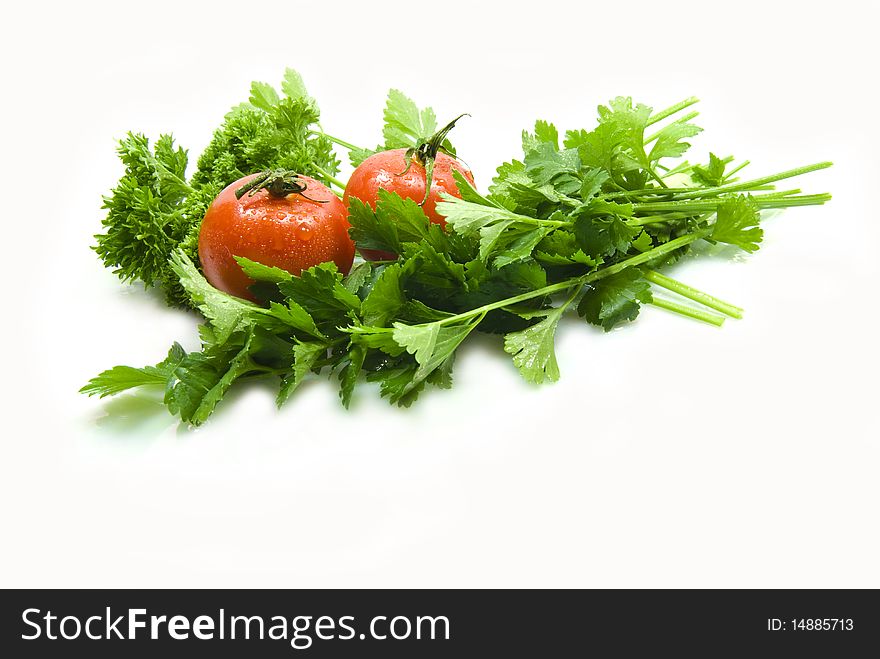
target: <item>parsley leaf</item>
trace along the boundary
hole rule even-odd
[[[254,81],[251,85],[251,91],[249,101],[252,105],[267,112],[271,112],[274,107],[280,102],[280,97],[274,88],[267,83]]]
[[[349,149],[349,160],[353,168],[357,167],[361,164],[368,158],[378,152],[377,151],[360,147]]]
[[[717,241],[734,245],[747,252],[753,252],[757,250],[763,237],[763,230],[759,227],[760,215],[759,209],[752,198],[740,195],[724,201],[718,208],[716,221],[712,229],[711,238]]]
[[[643,104],[634,105],[631,97],[616,97],[606,106],[599,106],[599,117],[600,124],[608,124],[616,138],[621,148],[614,153],[613,164],[614,168],[623,172],[638,168],[650,169],[651,163],[644,149],[645,137],[644,133],[651,113],[651,108]]]
[[[726,166],[724,161],[716,156],[714,153],[709,153],[709,163],[704,166],[698,165],[693,167],[691,174],[692,179],[696,182],[707,187],[714,187],[722,185]]]
[[[257,281],[277,284],[281,282],[290,280],[293,276],[290,272],[281,268],[274,266],[268,266],[251,260],[245,257],[234,256],[234,258],[247,276]]]
[[[533,251],[550,230],[549,228],[539,227],[524,231],[510,230],[505,232],[509,237],[504,247],[493,260],[493,267],[500,269],[510,264],[526,260],[532,256]]]
[[[297,342],[293,348],[294,362],[292,371],[283,378],[279,392],[276,398],[276,404],[279,408],[284,404],[312,371],[320,358],[326,355],[328,348],[327,343],[315,342]]]
[[[288,327],[314,338],[325,339],[325,335],[320,331],[311,315],[300,305],[292,299],[287,299],[285,303],[271,302],[269,308],[265,313]]]
[[[447,194],[442,195],[444,200],[436,205],[437,212],[445,217],[448,224],[456,233],[464,237],[479,238],[479,256],[484,261],[488,261],[490,257],[495,256],[494,266],[498,268],[529,257],[536,246],[551,229],[552,225],[542,226],[540,220],[529,216],[513,212],[504,207],[494,203],[492,199],[482,197],[470,188],[463,177],[457,177],[461,180],[460,189],[467,191],[464,198],[457,198]]]
[[[169,383],[165,401],[171,412],[180,416],[182,420],[196,426],[201,424],[208,418],[234,381],[255,367],[248,354],[253,334],[249,332],[243,336],[241,344],[232,337],[226,343],[207,346],[201,353],[190,353],[174,371]]]
[[[179,278],[181,284],[197,307],[210,322],[216,334],[216,340],[222,344],[237,329],[250,323],[259,307],[249,302],[225,293],[213,287],[196,268],[192,261],[180,250],[172,254],[171,267]]]
[[[656,135],[654,144],[648,156],[648,163],[655,163],[662,158],[678,158],[692,145],[682,140],[698,135],[703,129],[690,123],[672,122],[659,131]]]
[[[361,307],[363,322],[369,325],[384,327],[390,320],[396,316],[405,303],[406,299],[403,292],[401,284],[402,266],[396,263],[388,266],[382,270],[369,293],[363,301]]]
[[[617,166],[616,159],[622,139],[622,132],[618,125],[612,122],[602,122],[592,131],[581,130],[573,131],[567,131],[564,146],[577,149],[582,164],[588,167],[599,169],[606,172],[612,179],[617,173]]]
[[[534,255],[537,260],[548,265],[566,265],[579,264],[593,268],[601,263],[601,259],[588,256],[579,245],[573,232],[562,230],[556,230],[549,234],[538,244]]]
[[[284,77],[281,84],[282,91],[286,97],[292,100],[297,100],[308,97],[307,91],[301,75],[295,70],[288,67],[285,71]]]
[[[80,391],[90,396],[97,395],[102,398],[133,388],[152,385],[165,386],[173,373],[186,356],[186,352],[179,344],[175,342],[164,360],[157,365],[140,368],[125,366],[117,366],[103,372],[88,382]]]
[[[340,391],[339,393],[341,402],[345,408],[349,408],[355,387],[366,357],[367,351],[363,345],[353,344],[349,349],[346,356],[343,360],[343,366],[339,372]]]
[[[560,152],[554,143],[542,142],[526,153],[524,159],[525,170],[531,180],[539,188],[546,185],[552,187],[559,195],[570,196],[579,192],[582,186],[582,181],[579,175],[581,164],[577,149],[566,149]]]
[[[368,261],[353,264],[351,269],[344,279],[344,286],[351,292],[357,295],[368,283],[374,275],[373,265]]]
[[[410,290],[418,286],[422,295],[433,297],[444,294],[452,290],[458,290],[465,287],[467,279],[465,266],[455,261],[445,251],[439,251],[426,241],[421,243],[406,243],[403,256],[414,264],[409,272],[408,283]]]
[[[407,148],[417,146],[419,142],[428,138],[436,132],[437,128],[436,116],[431,108],[419,109],[413,101],[398,90],[392,88],[388,94],[384,115],[385,124],[383,129],[384,149]]]
[[[439,251],[447,251],[451,249],[448,239],[439,225],[431,223],[420,206],[413,200],[401,197],[395,193],[380,188],[375,210],[355,197],[350,199],[349,210],[350,235],[359,248],[387,251],[400,254],[403,250],[402,244],[408,242],[416,243],[425,241]]]
[[[554,149],[558,149],[559,136],[557,128],[551,123],[544,120],[536,120],[534,130],[534,136],[524,133],[523,143],[524,145],[524,151],[528,151],[530,146],[536,143],[548,144]]]
[[[575,221],[573,228],[577,243],[584,253],[593,259],[627,253],[632,242],[642,231],[640,227],[631,226],[616,216],[594,217],[579,216]]]
[[[409,361],[401,362],[394,366],[386,366],[369,374],[366,380],[380,383],[380,395],[391,403],[403,407],[409,407],[418,397],[425,387],[427,379],[417,381],[413,380],[414,375],[419,367],[410,356]]]
[[[649,303],[652,299],[649,284],[637,268],[627,268],[618,273],[602,278],[593,284],[584,294],[577,308],[578,314],[592,324],[601,326],[607,332],[622,323],[634,320],[639,314],[640,303]]]
[[[452,357],[454,351],[458,346],[482,320],[482,316],[478,316],[475,320],[459,325],[441,325],[440,321],[423,325],[408,325],[401,323],[394,323],[393,337],[395,342],[405,348],[407,352],[413,355],[419,366],[412,374],[410,380],[403,388],[403,394],[411,390]]]
[[[360,310],[360,299],[343,285],[343,277],[334,262],[326,262],[303,271],[299,276],[280,283],[279,288],[289,299],[294,300],[312,316],[317,324],[324,332],[337,333],[336,328],[340,323],[340,318]]]
[[[513,356],[513,361],[525,380],[533,384],[539,384],[545,381],[557,381],[560,374],[554,348],[556,331],[560,319],[575,297],[571,297],[566,303],[537,313],[544,316],[542,320],[522,330],[509,333],[504,337],[504,350]]]

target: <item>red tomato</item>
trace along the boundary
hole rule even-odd
[[[400,148],[377,153],[364,160],[353,172],[345,189],[343,201],[347,207],[349,197],[355,197],[375,208],[379,189],[384,189],[419,203],[425,198],[426,175],[424,167],[416,160],[407,160],[406,149]],[[471,171],[459,161],[441,152],[436,154],[430,191],[422,208],[430,221],[445,227],[445,219],[436,213],[436,205],[441,199],[440,194],[445,192],[460,198],[459,192],[453,177],[453,171],[459,171],[472,185],[474,181]],[[361,250],[361,254],[368,260],[394,259],[397,255],[373,250]]]
[[[216,288],[242,298],[255,300],[247,288],[255,282],[244,274],[234,257],[239,256],[267,265],[282,268],[294,274],[324,262],[333,261],[343,273],[347,274],[351,267],[355,251],[354,244],[349,237],[346,207],[326,186],[308,176],[299,176],[296,180],[307,187],[301,192],[276,197],[264,188],[237,198],[236,191],[255,179],[259,174],[244,177],[225,188],[211,204],[201,225],[198,247],[199,256],[206,279]]]

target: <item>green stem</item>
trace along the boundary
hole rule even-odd
[[[713,325],[719,327],[724,323],[725,319],[723,316],[701,310],[696,308],[662,299],[654,299],[649,303],[653,306],[684,316],[705,322]]]
[[[484,305],[480,307],[435,321],[439,325],[451,324],[504,307],[513,305],[536,298],[554,294],[575,286],[579,287],[618,273],[630,267],[640,265],[667,254],[708,235],[710,229],[703,229],[694,233],[685,235],[602,269],[594,271],[585,275],[569,279],[515,296]]]
[[[642,226],[651,224],[684,219],[692,216],[693,214],[672,212],[660,215],[656,215],[627,219],[626,224],[630,226]]]
[[[657,168],[662,171],[664,179],[665,178],[690,168],[691,166],[686,160],[677,164],[675,167],[671,168],[667,167],[659,162],[656,165]]]
[[[489,207],[496,211],[498,216],[502,218],[501,221],[507,220],[538,227],[547,226],[555,228],[566,227],[571,227],[571,221],[565,221],[535,218],[510,211],[498,205],[494,205]],[[458,202],[461,203],[468,203],[476,207],[483,206],[472,202]]]
[[[716,210],[718,206],[725,202],[726,198],[712,198],[703,200],[683,200],[656,202],[638,202],[632,205],[636,211],[649,212],[661,212],[670,211],[685,212],[689,214]],[[831,199],[831,194],[824,193],[822,194],[804,195],[780,197],[772,195],[760,195],[751,197],[757,206],[762,209],[794,207],[798,206],[819,205],[823,204]]]
[[[517,304],[521,302],[533,299],[537,297],[542,297],[563,291],[575,285],[582,284],[582,277],[570,279],[538,289],[492,303],[464,312],[447,317],[435,322],[441,325],[452,324],[462,320],[466,320],[478,315],[487,313],[493,310]]]
[[[318,165],[312,162],[312,167],[321,174],[321,176],[341,189],[344,190],[347,184],[338,179],[326,171]]]
[[[712,228],[705,228],[693,233],[684,235],[639,254],[597,271],[588,274],[582,277],[585,283],[589,283],[622,271],[629,267],[643,264],[674,251],[707,236],[711,233]]]
[[[246,380],[250,380],[263,377],[276,376],[283,376],[291,372],[291,367],[273,368],[264,366],[254,363],[251,368],[246,374],[242,375],[239,379]]]
[[[185,179],[178,176],[168,169],[163,167],[163,175],[172,178],[190,193],[194,192],[194,188],[190,185],[189,185]]]
[[[333,136],[326,133],[322,131],[316,130],[312,130],[312,134],[320,135],[332,142],[350,150],[364,150],[359,147],[339,138]]]
[[[664,170],[664,177],[666,177],[676,173],[686,172],[693,169],[695,165],[685,160],[674,167],[670,169],[658,164],[658,167]],[[733,161],[733,156],[728,156],[720,160],[725,165]]]
[[[681,193],[694,192],[708,189],[695,186],[689,187],[667,188],[654,187],[622,192],[609,193],[601,196],[605,199],[624,197],[636,198],[648,196],[654,196],[665,197],[665,200],[674,201]],[[747,192],[775,191],[776,187],[770,183],[766,185],[756,186],[747,190]],[[708,195],[709,199],[717,195]],[[669,175],[664,174],[664,178]]]
[[[604,199],[611,199],[624,196],[633,197],[649,195],[653,195],[670,196],[674,197],[686,193],[697,193],[709,190],[709,188],[701,188],[698,186],[690,186],[688,187],[671,187],[663,188],[655,187],[632,190],[622,190],[618,192],[607,193],[600,196]],[[747,192],[760,191],[775,190],[775,186],[771,184],[765,184],[748,188]],[[671,170],[666,172],[662,175],[665,178],[671,175],[686,170]]]
[[[687,123],[686,122],[699,116],[699,112],[693,111],[677,119],[668,125]],[[647,144],[657,139],[661,133],[665,130],[665,126],[664,128],[656,132],[650,136],[644,139],[644,144]]]
[[[707,188],[677,195],[679,200],[684,200],[690,198],[719,195],[731,192],[745,191],[761,185],[771,183],[827,168],[832,166],[832,162],[827,161],[789,170],[776,174],[763,177],[740,183],[732,183],[712,188]]]
[[[650,175],[651,177],[655,179],[660,186],[664,189],[668,189],[667,184],[663,180],[652,168],[648,167],[646,170]]]
[[[790,189],[792,190],[776,191],[760,196],[765,199],[770,198],[776,198],[792,196],[796,195],[801,194],[802,190],[800,189]]]
[[[644,188],[636,190],[623,190],[602,195],[606,199],[619,197],[649,194],[666,195],[671,194],[679,200],[702,197],[710,197],[732,192],[756,191],[772,189],[768,184],[830,167],[833,163],[827,161],[743,182],[733,182],[711,188],[702,188],[697,186],[673,188]],[[747,165],[749,161],[745,161],[725,176],[728,177],[737,172]],[[666,177],[673,172],[666,172]]]
[[[727,180],[750,164],[750,160],[746,160],[741,163],[728,172],[726,172],[724,176],[724,180]],[[732,161],[732,157],[724,163]]]
[[[646,125],[649,126],[660,121],[698,102],[700,100],[695,97],[690,97],[651,116],[648,120]]]
[[[701,304],[736,319],[742,319],[743,309],[724,301],[653,270],[649,270],[644,273],[645,278],[650,282]]]
[[[539,227],[543,226],[547,226],[555,228],[567,227],[571,228],[572,221],[565,221],[535,218],[508,211],[505,209],[498,209],[503,212],[498,214],[506,219],[514,221],[518,223],[531,225]]]

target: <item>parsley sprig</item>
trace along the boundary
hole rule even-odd
[[[316,129],[320,116],[317,104],[309,95],[297,71],[288,68],[281,84],[282,96],[268,83],[253,82],[248,101],[232,108],[216,131],[211,142],[198,160],[195,172],[187,179],[188,152],[175,146],[172,135],[161,135],[152,147],[147,137],[138,133],[130,133],[119,142],[118,152],[125,170],[118,184],[103,200],[108,213],[103,221],[104,232],[96,236],[96,251],[106,267],[111,268],[124,281],[141,281],[146,286],[160,286],[164,291],[170,305],[191,307],[191,302],[179,282],[169,258],[180,247],[192,260],[197,260],[197,240],[200,223],[209,205],[224,187],[248,174],[269,170],[291,170],[329,183],[335,180],[339,165],[330,140]]]
[[[607,331],[636,319],[645,303],[714,325],[743,316],[740,308],[660,272],[688,253],[697,242],[721,243],[752,253],[762,242],[762,210],[826,203],[831,196],[774,189],[777,183],[831,166],[825,162],[746,180],[739,177],[748,162],[710,154],[707,164],[691,164],[681,159],[701,129],[692,123],[694,97],[659,111],[620,96],[599,108],[596,127],[560,133],[552,123],[540,121],[522,135],[522,158],[502,163],[487,193],[482,195],[461,176],[456,177],[461,198],[447,195],[436,209],[447,218],[447,230],[429,222],[418,203],[382,191],[375,209],[353,198],[350,207],[351,236],[361,248],[398,253],[395,262],[359,262],[346,277],[328,262],[296,275],[239,258],[262,306],[234,298],[209,286],[194,260],[193,237],[206,204],[224,184],[252,171],[285,168],[312,175],[339,186],[333,144],[347,149],[354,165],[373,152],[325,133],[299,76],[288,70],[281,97],[269,86],[255,82],[249,103],[230,112],[189,182],[185,178],[186,155],[163,136],[152,151],[144,137],[131,134],[120,146],[127,173],[108,201],[107,232],[99,237],[98,253],[125,278],[162,283],[173,302],[194,306],[203,316],[200,351],[187,353],[176,343],[161,363],[141,368],[118,366],[98,375],[82,391],[106,397],[139,386],[163,386],[168,409],[193,426],[204,422],[235,381],[267,376],[279,381],[278,405],[286,403],[305,380],[325,373],[338,382],[341,402],[348,407],[360,380],[378,383],[380,395],[397,405],[409,406],[427,386],[450,388],[457,349],[475,331],[496,334],[522,376],[531,383],[554,381],[561,375],[553,344],[560,319],[569,312]],[[434,113],[392,89],[384,113],[383,148],[416,149],[438,129]]]

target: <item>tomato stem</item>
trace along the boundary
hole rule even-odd
[[[306,199],[320,203],[327,203],[327,200],[316,200],[304,194],[309,185],[294,171],[278,169],[266,171],[259,173],[250,181],[235,191],[236,198],[241,199],[245,194],[252,196],[261,190],[266,190],[272,197],[283,198],[291,194],[298,194]]]
[[[407,174],[413,161],[417,162],[424,167],[426,180],[424,197],[419,204],[420,207],[425,204],[429,196],[433,178],[434,163],[438,154],[442,152],[451,157],[457,157],[443,145],[449,132],[453,129],[458,121],[465,116],[471,116],[467,113],[462,113],[439,130],[426,140],[421,141],[414,147],[407,149],[404,157],[406,166],[399,176]]]

